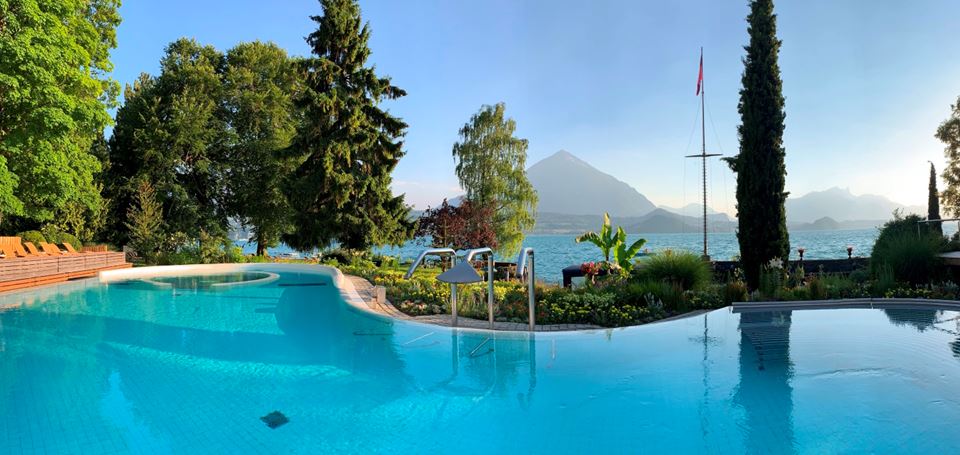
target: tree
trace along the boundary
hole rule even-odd
[[[419,238],[430,238],[432,247],[447,247],[455,249],[467,249],[483,247],[496,248],[496,234],[490,222],[493,214],[491,208],[474,204],[468,200],[463,200],[458,206],[450,205],[445,198],[443,202],[439,207],[427,209],[420,218],[415,236]]]
[[[119,0],[0,0],[0,217],[16,215],[38,223],[52,220],[67,204],[79,204],[94,209],[100,202],[98,189],[94,183],[94,175],[98,170],[98,161],[89,153],[92,142],[111,121],[107,109],[115,105],[119,85],[108,77],[112,69],[108,51],[116,46],[116,28],[121,21],[118,12]]]
[[[499,252],[504,255],[515,255],[522,244],[523,234],[534,227],[537,195],[532,185],[527,178],[525,168],[528,140],[514,137],[516,126],[515,120],[505,117],[505,104],[499,103],[493,106],[484,105],[459,131],[460,139],[453,147],[453,154],[456,164],[456,172],[461,186],[466,192],[465,199],[482,206],[491,207],[494,214],[493,221]]]
[[[939,195],[937,187],[935,167],[931,161],[930,166],[930,172],[928,190],[928,213],[927,220],[940,220]],[[939,222],[929,223],[929,225],[931,230],[941,236],[943,235],[942,228],[942,224]]]
[[[335,241],[347,249],[366,249],[375,245],[400,244],[412,236],[415,226],[408,218],[408,210],[402,196],[394,196],[390,188],[391,174],[404,153],[401,139],[407,127],[403,121],[380,108],[381,102],[406,96],[405,92],[392,84],[389,78],[379,76],[368,65],[370,28],[362,20],[358,4],[353,0],[322,0],[323,15],[311,17],[319,27],[306,38],[314,56],[301,61],[305,78],[303,90],[294,100],[304,119],[289,149],[299,163],[284,188],[293,210],[292,222],[295,231],[282,236],[288,245],[301,250],[323,247]]]
[[[121,221],[137,195],[139,181],[151,181],[164,208],[163,230],[168,233],[204,231],[217,236],[225,236],[228,225],[226,174],[227,168],[226,149],[232,141],[226,118],[221,77],[225,63],[223,55],[211,46],[202,46],[193,40],[181,39],[170,44],[161,62],[161,75],[154,77],[144,74],[125,93],[125,105],[118,110],[115,129],[110,141],[109,169],[105,176],[108,194],[112,201],[112,217]],[[120,243],[128,239],[126,229],[114,222],[113,240]]]
[[[772,0],[755,0],[750,3],[751,11],[747,19],[750,42],[746,49],[738,109],[742,122],[738,129],[740,144],[739,154],[726,160],[737,176],[738,238],[742,265],[748,285],[752,288],[758,287],[761,267],[774,259],[785,260],[790,252],[784,204],[788,194],[784,191],[786,174],[785,163],[785,151],[782,140],[785,116],[778,57],[781,42],[776,36],[776,17]]]
[[[153,187],[148,180],[141,180],[137,186],[137,190],[135,198],[135,204],[128,210],[126,225],[130,232],[131,245],[137,253],[143,256],[148,262],[152,262],[161,244],[162,235],[161,228],[163,221],[162,207],[158,201]]]
[[[266,248],[278,244],[281,235],[290,231],[290,207],[282,190],[282,177],[293,170],[293,161],[280,155],[280,151],[288,147],[296,131],[296,116],[292,101],[296,89],[297,79],[293,61],[287,57],[286,52],[274,44],[258,42],[238,44],[227,52],[224,79],[224,89],[228,120],[234,133],[233,142],[229,148],[228,184],[230,199],[230,213],[244,225],[252,228],[257,247],[256,255],[263,256]]]
[[[951,105],[951,116],[939,126],[936,133],[936,137],[945,144],[944,154],[948,163],[942,174],[946,187],[940,197],[948,213],[954,217],[960,217],[960,96],[955,104]]]

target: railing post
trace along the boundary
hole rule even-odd
[[[492,253],[487,255],[488,268],[487,272],[488,274],[488,315],[490,328],[494,329],[494,268],[495,270],[494,261],[494,257]]]
[[[532,333],[535,329],[535,267],[534,252],[531,248],[528,253],[530,261],[528,275],[528,295],[529,303],[528,301],[529,313],[529,329]]]

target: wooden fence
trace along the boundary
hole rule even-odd
[[[99,271],[131,267],[125,260],[125,254],[121,252],[91,252],[77,254],[47,257],[36,257],[6,258],[0,259],[0,291],[9,290],[58,282],[78,278],[95,276]]]

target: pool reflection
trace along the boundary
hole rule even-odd
[[[775,312],[744,312],[740,314],[739,373],[740,381],[734,392],[734,402],[745,411],[744,443],[749,453],[789,453],[794,451],[794,439],[792,412],[793,408],[793,390],[791,384],[793,369],[790,357],[790,330],[792,319],[792,311]]]

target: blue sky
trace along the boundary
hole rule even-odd
[[[407,194],[407,201],[421,207],[458,193],[450,151],[460,128],[481,105],[503,101],[518,125],[518,135],[529,140],[529,165],[563,148],[637,188],[656,204],[677,206],[698,201],[700,165],[681,156],[698,152],[697,99],[694,95],[699,49],[704,45],[707,104],[707,146],[710,152],[737,153],[737,104],[748,8],[746,1],[693,1],[601,0],[594,2],[552,0],[463,2],[446,0],[388,1],[361,1],[364,18],[372,25],[372,62],[409,95],[384,106],[409,123],[406,144],[407,154],[394,173],[394,190]],[[783,41],[780,60],[786,100],[787,189],[796,195],[835,186],[847,187],[855,193],[881,194],[903,204],[926,204],[927,159],[942,167],[943,147],[932,135],[960,94],[960,42],[955,35],[960,3],[955,0],[925,0],[916,2],[810,0],[777,2],[779,36]],[[273,41],[297,56],[310,53],[303,38],[315,28],[307,16],[322,13],[317,0],[252,1],[248,0],[156,1],[128,0],[122,5],[114,77],[123,84],[132,82],[140,72],[156,73],[164,45],[184,35],[225,50],[242,41]],[[735,177],[720,163],[710,166],[710,205],[733,212]]]

